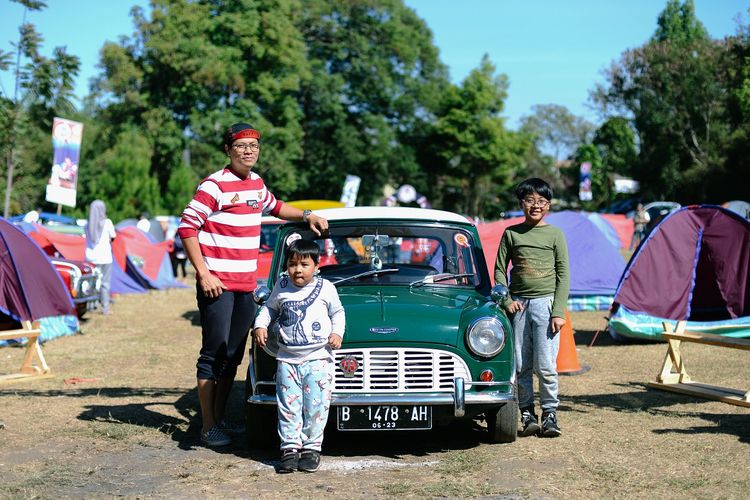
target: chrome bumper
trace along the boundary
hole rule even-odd
[[[462,378],[455,378],[454,383],[453,393],[445,392],[415,393],[359,393],[333,392],[331,404],[335,406],[390,405],[410,405],[414,404],[427,405],[452,405],[454,409],[454,417],[464,417],[466,405],[483,405],[502,404],[514,401],[516,397],[514,384],[510,382],[476,382],[466,381]],[[251,404],[276,405],[276,395],[257,394],[257,386],[264,385],[272,385],[275,389],[275,383],[269,382],[257,382],[254,386],[253,395],[248,398],[247,402]],[[509,387],[509,392],[489,391],[465,394],[465,386]]]

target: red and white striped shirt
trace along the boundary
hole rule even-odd
[[[209,271],[220,279],[229,291],[249,292],[255,290],[258,251],[260,242],[261,215],[277,216],[283,204],[266,187],[262,179],[252,171],[246,180],[239,178],[228,166],[222,170],[212,174],[201,182],[193,198],[184,210],[178,229],[179,236],[183,239],[197,236],[203,258]]]

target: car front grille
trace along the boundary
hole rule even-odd
[[[389,349],[374,348],[370,349],[345,349],[335,351],[335,384],[334,391],[347,392],[420,392],[426,391],[453,392],[454,377],[462,377],[469,382],[470,376],[468,367],[462,359],[453,353],[434,349],[421,349],[403,348]],[[357,370],[352,374],[345,374],[340,362],[348,357],[353,357],[357,362]]]

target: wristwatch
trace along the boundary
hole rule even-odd
[[[308,222],[308,219],[312,212],[311,210],[307,209],[308,210],[304,210],[302,215],[302,219],[304,222]]]

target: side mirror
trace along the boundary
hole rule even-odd
[[[265,286],[259,286],[253,293],[253,299],[259,306],[266,302],[270,296],[271,292],[269,288]]]
[[[501,284],[499,284],[494,286],[491,290],[490,296],[493,301],[498,304],[502,304],[509,295],[509,291],[507,287]]]

